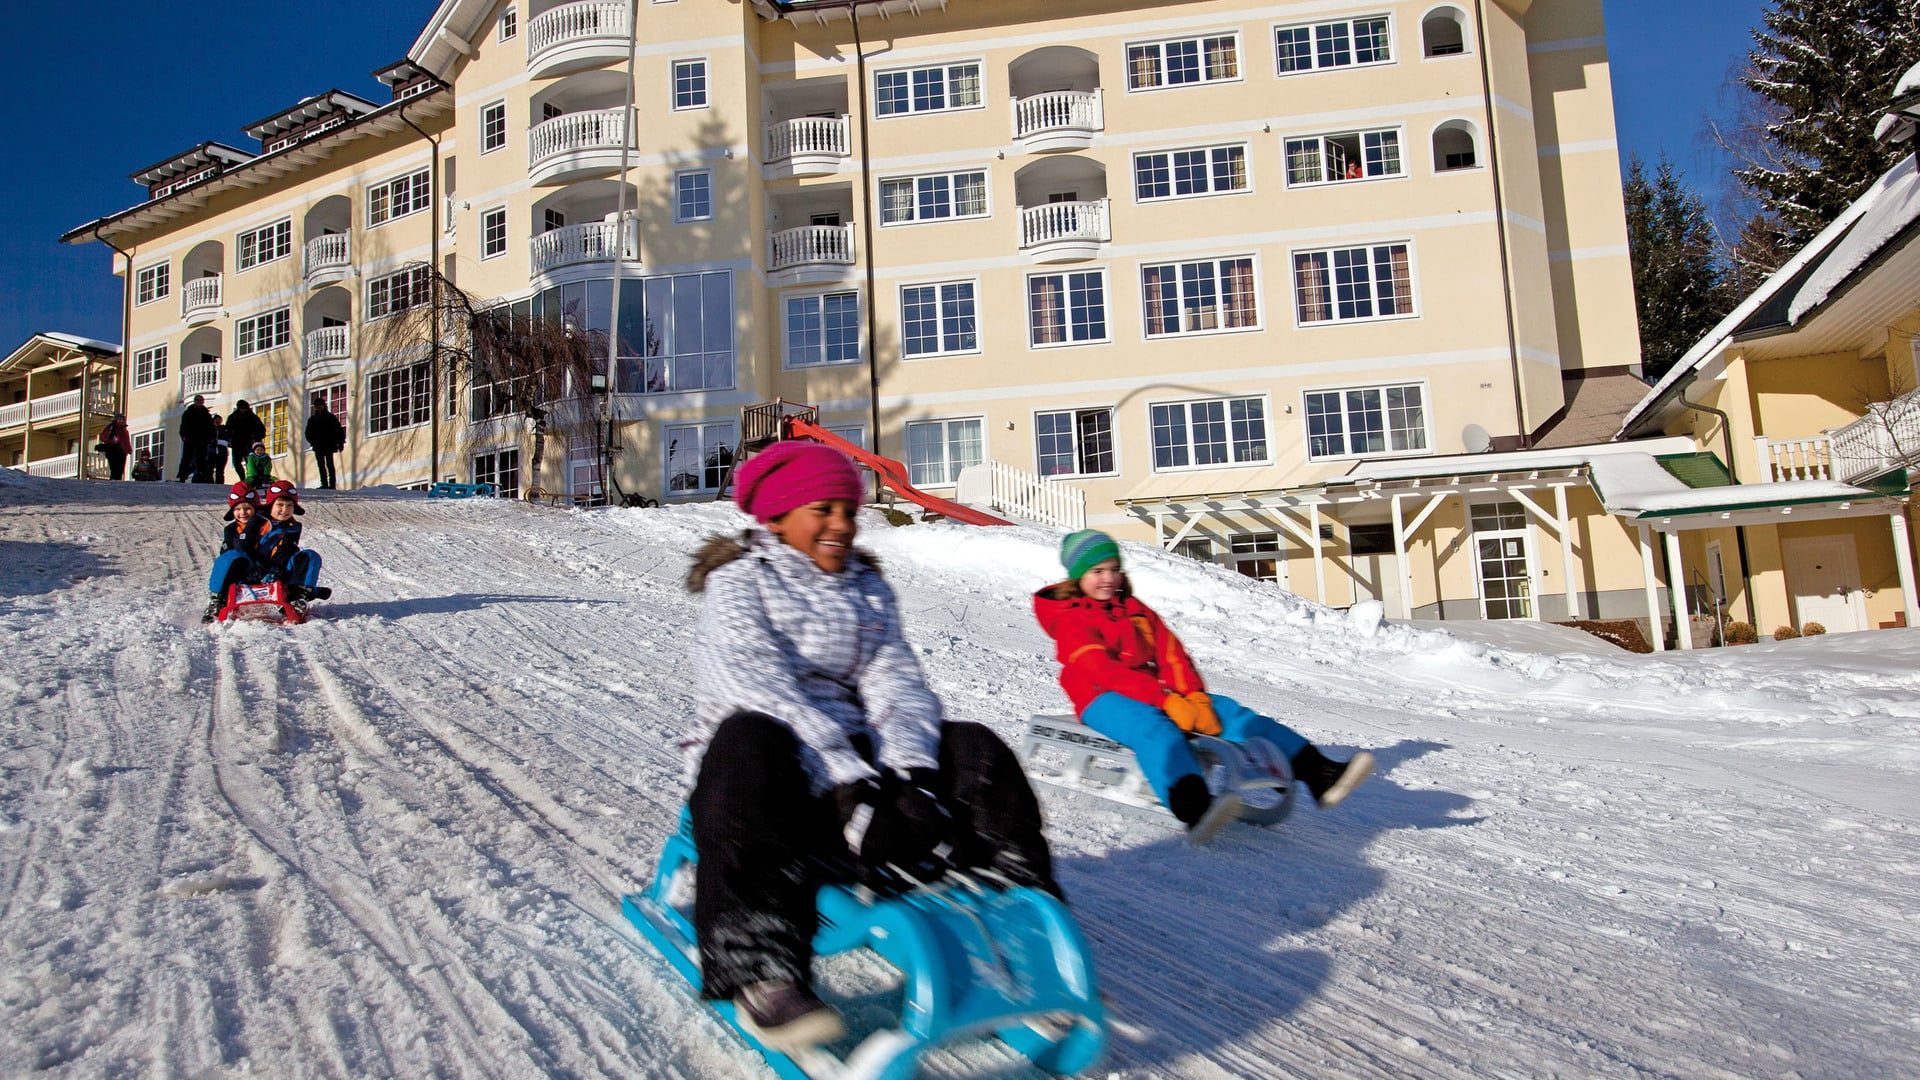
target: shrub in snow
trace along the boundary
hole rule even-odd
[[[1813,636],[1824,635],[1827,631],[1823,624],[1816,622],[1809,622],[1802,628],[1801,632],[1803,636]]]
[[[1776,641],[1797,638],[1801,636],[1800,632],[1791,625],[1782,625],[1775,628],[1773,636]]]
[[[1726,624],[1725,639],[1727,644],[1750,644],[1758,641],[1757,629],[1750,623],[1737,621]]]

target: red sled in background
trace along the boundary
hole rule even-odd
[[[216,620],[223,623],[239,618],[262,618],[277,619],[289,625],[295,625],[308,621],[307,601],[289,599],[286,582],[276,581],[268,584],[235,584],[230,587],[225,605],[219,610]]]

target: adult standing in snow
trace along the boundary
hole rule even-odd
[[[812,442],[782,442],[746,461],[736,475],[736,501],[767,530],[708,540],[688,577],[689,589],[706,593],[691,658],[699,687],[700,756],[689,808],[699,858],[694,916],[706,997],[733,1000],[741,1026],[781,1053],[833,1041],[845,1031],[839,1016],[810,987],[815,893],[854,857],[862,877],[883,887],[938,874],[942,844],[952,865],[994,871],[1008,880],[1058,893],[1036,799],[1011,751],[984,725],[946,721],[902,633],[895,596],[871,555],[853,546],[862,485],[852,461],[836,450]],[[842,827],[866,819],[852,852]]]
[[[303,432],[315,458],[320,488],[331,489],[336,487],[334,458],[344,447],[344,428],[337,416],[330,411],[324,399],[316,396],[313,400],[312,413]]]
[[[182,453],[176,479],[183,482],[190,478],[199,480],[206,469],[208,453],[213,442],[215,427],[212,415],[205,406],[204,395],[196,394],[190,404],[184,409],[179,423],[178,432],[182,445]]]
[[[213,483],[225,483],[225,470],[228,463],[231,449],[228,439],[227,429],[223,417],[219,414],[213,414],[214,434],[213,441],[209,449],[209,470]],[[240,472],[237,458],[235,462],[236,472]]]
[[[131,438],[123,413],[115,412],[105,429],[100,434],[98,448],[108,461],[110,479],[117,481],[124,479],[126,463],[132,452]]]
[[[266,426],[243,398],[237,402],[226,418],[227,439],[231,447],[234,464],[242,479],[246,478],[241,463],[243,458],[257,442],[263,442],[266,437]]]
[[[1214,735],[1235,742],[1264,738],[1288,758],[1295,776],[1306,784],[1322,809],[1336,805],[1371,774],[1374,757],[1363,750],[1346,763],[1328,759],[1301,734],[1223,695],[1210,694],[1181,642],[1152,609],[1133,596],[1116,541],[1098,530],[1080,530],[1064,538],[1061,557],[1069,578],[1034,594],[1035,617],[1057,644],[1061,683],[1081,720],[1090,728],[1130,747],[1157,796],[1187,828],[1190,841],[1201,845],[1238,816],[1242,801],[1235,791],[1212,796],[1187,741],[1190,735]]]

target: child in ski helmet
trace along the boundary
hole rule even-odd
[[[1187,741],[1189,735],[1215,735],[1237,743],[1262,737],[1281,751],[1323,809],[1343,801],[1373,770],[1373,756],[1363,750],[1346,763],[1330,760],[1296,731],[1225,696],[1209,693],[1180,640],[1151,608],[1133,596],[1115,540],[1096,530],[1081,530],[1064,538],[1061,557],[1069,578],[1034,594],[1035,617],[1056,643],[1062,685],[1083,724],[1130,747],[1157,796],[1188,829],[1190,841],[1203,844],[1240,813],[1238,793],[1211,794]]]
[[[268,486],[266,495],[268,523],[256,546],[262,583],[285,582],[289,603],[295,610],[304,614],[310,599],[329,599],[332,590],[316,585],[323,561],[317,552],[299,547],[303,530],[295,516],[305,514],[292,483],[280,479]]]
[[[699,859],[694,917],[705,996],[734,1001],[741,1026],[781,1053],[833,1041],[845,1030],[839,1017],[809,986],[818,886],[854,874],[882,888],[940,874],[938,848],[949,847],[948,863],[1058,893],[1034,795],[1011,751],[984,725],[947,721],[903,635],[896,599],[872,556],[854,546],[863,484],[850,458],[817,442],[779,442],[744,463],[736,472],[736,502],[763,527],[738,538],[713,537],[697,555],[687,586],[706,595],[690,657],[700,686],[697,776],[688,804]],[[865,831],[851,852],[842,827],[864,818]]]
[[[217,618],[232,585],[250,580],[255,576],[258,542],[267,525],[266,515],[258,512],[243,484],[236,484],[228,497],[228,508],[223,518],[231,523],[224,528],[222,549],[209,575],[209,603],[202,617],[202,622],[212,622]]]

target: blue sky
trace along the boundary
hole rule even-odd
[[[16,97],[0,115],[0,141],[15,163],[0,175],[0,353],[40,330],[58,330],[117,341],[121,292],[103,245],[59,245],[62,232],[140,201],[144,193],[126,175],[209,138],[252,150],[240,128],[317,92],[335,88],[385,101],[369,72],[401,57],[434,8],[434,0],[313,0],[192,6],[95,0],[21,9],[0,44],[0,70],[8,71]],[[1664,150],[1711,200],[1724,168],[1704,137],[1706,118],[1722,110],[1727,72],[1744,56],[1767,0],[1605,0],[1621,151],[1654,159]]]

